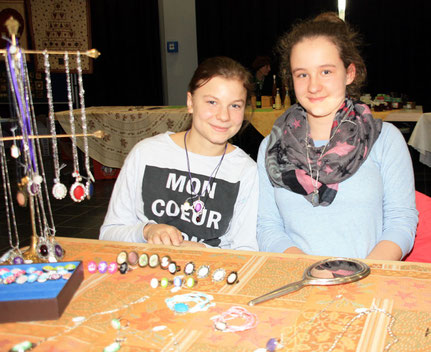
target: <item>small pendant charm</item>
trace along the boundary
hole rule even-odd
[[[18,183],[18,189],[17,193],[16,198],[18,205],[22,207],[27,207],[28,195],[27,185],[29,180],[27,176],[21,179],[21,182]]]
[[[37,254],[40,259],[44,259],[44,260],[48,259],[48,257],[50,250],[49,245],[46,241],[45,239],[40,237],[38,241],[36,249],[37,249]]]
[[[312,198],[312,204],[313,206],[317,206],[319,203],[319,193],[318,189],[316,189],[313,191]]]
[[[36,175],[32,178],[34,179],[29,180],[27,184],[27,189],[29,194],[34,196],[38,194],[40,190],[41,187],[40,186],[42,182],[43,179],[42,178],[40,175]]]
[[[13,264],[16,265],[24,264],[24,259],[19,255],[18,255],[14,257],[13,260]]]
[[[76,202],[80,202],[85,198],[86,194],[85,186],[77,180],[72,186],[70,189],[69,193],[72,200]]]
[[[58,261],[63,259],[65,252],[64,250],[58,242],[51,238],[51,248],[55,257],[57,260]]]
[[[197,215],[201,215],[205,207],[205,206],[204,202],[199,199],[193,202],[193,209]]]
[[[54,183],[52,190],[53,197],[59,200],[64,199],[67,194],[67,189],[65,185],[61,183],[56,179],[55,178]]]
[[[28,194],[26,190],[22,189],[19,189],[17,192],[16,198],[18,205],[22,207],[26,207],[27,205],[28,198]]]
[[[188,211],[193,209],[193,208],[190,204],[189,200],[187,199],[181,206],[181,210],[184,211]]]
[[[10,350],[11,351],[26,351],[30,350],[36,346],[37,345],[29,341],[25,341],[20,343],[19,343],[13,346]]]
[[[13,144],[11,147],[10,153],[11,151],[11,156],[15,159],[17,159],[20,155],[20,151],[18,147],[16,146],[18,145]]]

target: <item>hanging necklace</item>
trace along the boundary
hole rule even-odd
[[[190,164],[187,146],[186,139],[188,134],[190,131],[189,129],[184,136],[184,142],[186,157],[189,178],[191,191],[191,195],[186,199],[184,203],[181,207],[184,211],[193,210],[196,215],[196,219],[199,223],[203,212],[205,208],[205,202],[201,199],[206,193],[207,197],[211,189],[212,182],[213,182],[221,165],[223,160],[226,153],[228,143],[226,142],[224,150],[221,158],[219,162],[211,174],[206,187],[202,191],[200,195],[196,191],[193,182],[190,168]]]
[[[343,295],[339,294],[322,309],[318,312],[309,320],[302,323],[293,332],[295,333],[282,333],[280,339],[272,338],[267,341],[266,348],[258,348],[253,352],[273,352],[277,350],[289,347],[289,343],[295,345],[297,342],[293,339],[304,329],[311,326],[317,319],[324,319],[327,314],[327,310],[338,300],[344,299]],[[392,329],[396,318],[390,313],[383,309],[372,306],[371,308],[359,308],[355,310],[357,314],[346,323],[339,334],[336,335],[334,341],[327,351],[328,352],[332,352],[354,322],[364,316],[374,313],[380,313],[390,318],[390,320],[386,328],[388,335],[393,339],[385,346],[384,351],[389,351],[391,347],[399,341],[398,337],[393,333]]]
[[[325,145],[317,161],[316,162],[316,178],[313,178],[313,170],[311,166],[311,161],[309,155],[309,148],[311,147],[309,144],[308,131],[306,137],[305,143],[306,141],[306,154],[309,171],[311,180],[313,187],[312,197],[311,202],[313,206],[317,206],[319,203],[319,176],[320,170],[319,165],[320,161],[324,154],[328,145],[331,140],[333,136],[333,134]]]
[[[20,152],[19,148],[16,144],[16,140],[14,140],[12,145],[11,148],[10,153],[11,151],[11,156],[15,159],[16,159],[20,156]],[[15,137],[15,132],[18,127],[17,124],[10,129],[11,133],[12,131],[13,137]]]
[[[67,86],[68,97],[69,115],[70,126],[72,137],[72,149],[74,169],[72,176],[75,177],[75,183],[71,187],[69,193],[72,199],[76,202],[80,202],[84,199],[86,195],[85,186],[81,182],[82,178],[79,172],[79,165],[77,148],[76,143],[76,138],[73,109],[72,92],[70,73],[69,66],[69,59],[68,52],[65,52],[64,57]]]
[[[44,58],[45,74],[47,95],[49,110],[50,131],[52,136],[52,148],[54,168],[55,176],[52,191],[53,197],[59,200],[63,199],[67,194],[67,189],[65,185],[60,182],[60,173],[61,169],[64,165],[60,167],[59,163],[58,148],[56,134],[54,115],[54,110],[52,90],[50,70],[49,56],[47,50],[43,51]]]
[[[4,195],[5,199],[6,211],[6,216],[8,227],[9,242],[11,249],[8,261],[12,264],[23,264],[24,262],[22,254],[19,247],[19,239],[17,229],[16,220],[13,203],[8,171],[6,160],[5,149],[3,140],[1,139],[0,145],[1,151],[1,169],[3,181]],[[12,234],[13,230],[15,237],[15,244],[13,243]],[[0,138],[4,137],[3,136],[1,128],[0,129]],[[11,217],[12,219],[12,225],[11,222]]]
[[[92,181],[94,184],[94,178],[91,172],[90,165],[88,148],[87,127],[85,105],[85,101],[84,97],[85,91],[83,86],[82,69],[80,53],[81,52],[77,51],[77,55],[76,57],[77,63],[78,79],[79,91],[81,114],[82,128],[84,149],[85,159],[85,165],[87,176],[87,180],[85,188],[87,200],[91,198],[93,192],[93,188]]]
[[[316,178],[313,177],[313,169],[311,165],[311,161],[309,155],[309,148],[313,147],[309,145],[309,134],[311,133],[309,130],[309,125],[306,117],[307,126],[305,142],[306,146],[306,155],[309,171],[310,176],[313,188],[311,202],[314,207],[318,206],[320,201],[319,190],[320,162],[325,153],[326,149],[330,143],[332,139],[336,134],[342,123],[346,122],[346,120],[350,113],[354,109],[351,106],[345,114],[338,125],[331,135],[328,141],[325,145],[320,154],[316,162],[316,172],[315,170]]]
[[[33,194],[35,209],[40,230],[40,235],[38,239],[37,249],[37,253],[40,259],[55,262],[63,258],[64,252],[62,248],[55,240],[56,229],[55,228],[47,184],[41,180],[46,180],[40,143],[40,138],[35,138],[35,163],[36,175],[33,179],[39,178],[38,189],[40,190],[35,194]],[[38,132],[30,86],[28,70],[26,64],[25,57],[22,56],[21,64],[22,70],[22,81],[24,85],[27,111],[30,118],[32,130],[34,131],[34,135],[38,135]],[[46,199],[46,207],[45,209],[44,196]],[[49,222],[47,216],[47,212],[49,217]]]
[[[47,255],[50,253],[50,244],[47,240],[48,235],[53,237],[55,234],[53,219],[46,182],[42,185],[42,181],[46,179],[43,166],[40,142],[39,138],[31,139],[33,135],[38,136],[37,127],[27,69],[24,54],[18,46],[12,45],[8,45],[7,52],[7,71],[15,106],[23,138],[22,140],[25,172],[26,176],[21,181],[21,185],[26,185],[26,189],[30,197],[31,207],[34,212],[33,224],[32,222],[34,236],[38,236],[36,250],[38,258],[45,260],[52,257]],[[45,210],[43,191],[45,193],[51,224],[51,226],[49,226]],[[39,226],[40,237],[36,232],[36,221]],[[51,260],[56,261],[53,255]]]

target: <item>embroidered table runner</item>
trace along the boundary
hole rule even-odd
[[[121,106],[107,106],[103,107],[92,107],[86,108],[87,126],[88,134],[100,130],[104,131],[105,135],[102,139],[94,138],[88,138],[89,154],[91,158],[106,166],[113,168],[121,168],[126,157],[135,144],[145,138],[153,136],[168,131],[177,132],[185,130],[191,124],[191,117],[186,108],[182,107],[173,108],[165,107]],[[70,133],[69,111],[63,111],[55,114],[55,116],[66,133]],[[76,133],[82,133],[81,110],[73,110],[76,127]],[[83,151],[83,138],[77,138],[77,146]]]

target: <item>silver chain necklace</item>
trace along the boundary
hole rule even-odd
[[[64,57],[67,87],[68,99],[69,115],[69,119],[72,137],[72,144],[73,164],[74,170],[72,175],[75,179],[75,183],[71,187],[69,191],[70,197],[76,202],[81,202],[85,198],[86,194],[85,186],[81,183],[82,177],[79,172],[79,164],[77,148],[76,143],[76,136],[74,118],[73,107],[72,90],[70,74],[69,65],[69,57],[68,52],[65,52]]]
[[[190,131],[189,129],[184,136],[184,142],[186,157],[189,178],[191,191],[191,196],[187,198],[181,208],[186,211],[192,209],[196,214],[196,218],[199,223],[203,212],[205,208],[205,202],[201,198],[205,193],[209,194],[211,187],[211,183],[215,178],[224,158],[227,149],[228,143],[226,142],[224,150],[221,158],[219,162],[211,174],[207,185],[200,194],[196,191],[193,183],[191,174],[189,157],[188,152],[186,139],[188,134]]]
[[[51,79],[50,70],[49,55],[46,49],[43,53],[44,57],[45,75],[46,83],[47,97],[49,109],[48,115],[50,124],[50,130],[52,137],[52,150],[53,156],[54,170],[55,176],[52,191],[53,197],[59,200],[63,199],[67,194],[67,189],[65,185],[60,182],[60,173],[61,169],[66,165],[63,164],[60,168],[59,162],[58,149],[56,131],[55,126],[54,109],[53,100]]]
[[[313,187],[311,202],[313,206],[319,205],[320,196],[319,195],[319,182],[320,170],[319,163],[324,155],[326,150],[332,139],[336,134],[341,125],[345,122],[350,122],[356,124],[352,121],[346,120],[353,108],[350,108],[345,114],[343,118],[340,122],[337,127],[331,135],[328,141],[325,145],[318,158],[316,162],[316,178],[313,177],[313,169],[311,165],[311,161],[309,155],[309,150],[312,146],[309,143],[309,133],[310,135],[308,120],[306,117],[307,126],[305,142],[306,146],[306,155],[309,172],[311,180]]]
[[[81,56],[79,51],[77,51],[76,57],[78,76],[79,95],[80,99],[81,116],[83,139],[85,159],[85,165],[87,176],[87,180],[85,188],[87,200],[91,198],[93,189],[92,182],[94,183],[94,178],[91,172],[90,163],[89,153],[88,148],[87,127],[85,105],[85,90],[84,90],[82,74]]]

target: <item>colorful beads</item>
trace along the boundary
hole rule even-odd
[[[36,345],[34,344],[29,341],[24,341],[22,342],[17,344],[13,346],[10,350],[12,352],[22,352],[27,351],[31,349]]]
[[[100,263],[99,261],[98,267],[98,271],[103,274],[104,272],[105,274],[108,269],[108,265],[106,261],[101,261]]]
[[[4,267],[0,269],[0,284],[9,284],[14,283],[18,284],[31,283],[37,282],[41,283],[45,282],[49,280],[57,280],[61,278],[68,280],[72,274],[68,271],[61,265],[54,267],[50,265],[42,266],[42,270],[38,270],[36,267],[30,267],[25,270],[20,268],[14,267],[11,269]],[[73,268],[76,268],[76,265],[73,265]]]
[[[103,352],[114,352],[118,351],[121,347],[121,344],[119,342],[115,342],[107,346],[103,349]]]
[[[113,262],[111,262],[108,266],[108,270],[107,268],[108,273],[113,274],[118,271],[118,267],[117,263]]]
[[[87,268],[90,273],[94,273],[96,272],[98,267],[96,263],[94,261],[90,261],[87,266]]]
[[[174,311],[177,313],[187,313],[189,310],[189,306],[187,304],[180,302],[181,303],[176,303],[174,306]]]
[[[169,280],[166,278],[162,278],[160,281],[160,286],[164,288],[166,288],[169,284]]]

